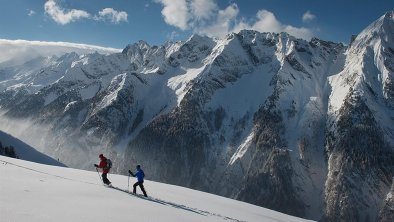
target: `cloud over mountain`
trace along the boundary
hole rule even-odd
[[[0,39],[0,51],[2,52],[0,55],[0,63],[7,61],[13,64],[20,64],[38,56],[50,56],[55,55],[59,56],[65,53],[71,52],[75,52],[83,54],[96,52],[96,51],[103,54],[119,52],[122,50],[118,49],[112,48],[107,48],[98,46],[83,44],[70,43],[66,42],[54,42],[36,41],[18,40],[14,40]]]
[[[170,25],[178,28],[182,30],[191,30],[196,33],[217,37],[222,37],[227,34],[233,32],[237,32],[243,29],[251,29],[262,32],[287,32],[299,38],[310,40],[313,35],[313,30],[303,27],[296,27],[281,23],[272,12],[263,9],[258,11],[255,18],[251,21],[248,19],[240,16],[240,9],[236,3],[232,3],[224,9],[220,9],[218,5],[212,0],[197,1],[197,0],[188,1],[184,0],[156,0],[156,2],[163,5],[162,14],[165,22]],[[308,14],[304,14],[303,19],[305,21],[311,21],[316,17],[308,11]]]

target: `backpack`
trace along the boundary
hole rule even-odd
[[[110,159],[106,159],[106,167],[104,168],[109,169],[113,168],[112,167],[112,161]]]

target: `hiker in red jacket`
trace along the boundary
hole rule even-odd
[[[102,154],[99,155],[100,161],[99,165],[95,164],[93,165],[97,168],[102,168],[102,179],[104,183],[104,184],[109,185],[112,183],[108,180],[107,176],[108,172],[109,174],[110,168],[107,163],[107,158]]]

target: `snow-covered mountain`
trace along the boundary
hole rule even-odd
[[[394,80],[394,12],[388,12],[360,33],[349,46],[321,40],[315,38],[308,42],[283,33],[263,33],[247,30],[227,35],[223,40],[194,35],[185,42],[167,43],[161,46],[151,46],[142,41],[127,46],[122,52],[108,55],[95,54],[81,55],[72,53],[57,57],[38,58],[22,65],[0,69],[0,106],[3,113],[0,128],[27,141],[45,153],[62,160],[69,166],[87,169],[97,160],[97,153],[106,153],[113,161],[117,172],[126,173],[129,167],[138,163],[143,165],[150,179],[197,189],[248,202],[293,215],[316,220],[341,221],[390,220],[390,195],[394,172]]]
[[[15,138],[10,135],[0,131],[0,142],[2,147],[14,147],[15,151],[16,154],[18,158],[24,160],[38,163],[43,164],[57,166],[61,166],[65,167],[65,165],[48,156],[37,151],[37,150],[23,142],[18,139]]]
[[[328,158],[328,174],[325,187],[326,203],[326,214],[330,220],[375,220],[393,181],[394,171],[394,96],[394,12],[389,12],[373,23],[358,35],[347,51],[345,67],[341,72],[329,79],[332,89],[329,101],[326,141],[326,147]],[[392,221],[394,217],[394,211],[391,211],[391,216],[382,221]]]
[[[160,221],[164,222],[181,221],[216,221],[231,221],[238,222],[242,221],[255,222],[264,221],[271,222],[301,222],[306,220],[242,202],[180,187],[149,181],[144,183],[150,197],[146,198],[128,193],[128,177],[112,174],[108,175],[116,189],[104,187],[100,182],[97,173],[67,168],[49,166],[0,156],[0,173],[2,177],[0,181],[0,212],[2,221],[29,221],[33,222],[52,221],[64,222],[69,221],[81,222],[86,221],[95,221],[99,222],[110,221],[120,222],[134,220],[143,222],[148,221]],[[130,178],[130,188],[134,182],[134,178]]]

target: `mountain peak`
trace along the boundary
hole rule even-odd
[[[393,21],[394,17],[394,11],[389,11],[385,13],[383,17],[385,18],[383,19],[387,19]]]
[[[363,48],[368,45],[373,44],[375,44],[376,40],[380,40],[383,44],[391,41],[389,40],[394,38],[394,11],[390,11],[388,12],[387,12],[382,16],[367,27],[359,34],[352,44],[352,48]]]
[[[123,50],[122,53],[126,53],[126,54],[130,51],[135,52],[137,50],[146,50],[150,48],[151,48],[149,44],[142,40],[139,40],[138,42],[131,44],[127,45]]]
[[[394,11],[389,11],[391,12],[386,12],[384,16],[382,16],[383,19],[382,28],[381,30],[386,33],[392,35],[393,35],[394,31]]]
[[[324,46],[328,48],[342,48],[345,46],[341,43],[338,43],[330,41],[327,41],[314,37],[308,42],[313,46]]]
[[[191,35],[187,41],[198,41],[206,39],[210,39],[210,38],[206,36],[202,36],[197,34],[192,34],[194,35]]]

